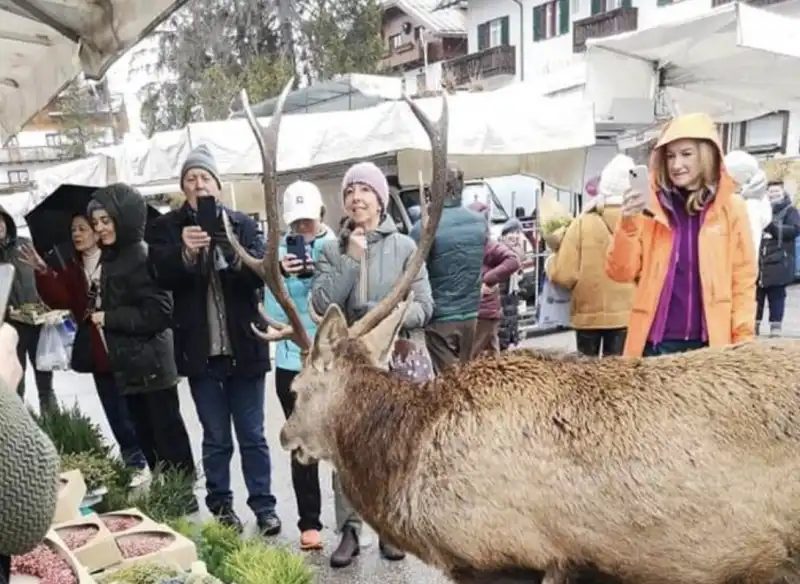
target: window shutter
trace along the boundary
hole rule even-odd
[[[591,0],[591,14],[594,15],[598,14],[604,11],[603,8],[603,0]],[[659,2],[662,0],[658,0]]]
[[[510,44],[509,18],[510,17],[506,16],[501,18],[501,44],[506,46]]]
[[[632,0],[621,0],[621,7],[627,9],[632,8]]]
[[[485,23],[478,25],[477,33],[478,51],[482,51],[486,49],[488,44],[487,40],[488,34],[488,23]]]
[[[568,34],[570,27],[570,0],[558,0],[559,14],[559,34]]]
[[[542,11],[546,6],[541,5],[533,7],[533,40],[538,41],[543,38],[542,21],[543,23],[542,15]]]
[[[657,0],[657,5],[659,6],[663,6],[672,4],[672,0]]]

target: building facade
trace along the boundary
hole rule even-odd
[[[77,121],[72,105],[67,105],[64,100],[57,98],[37,114],[22,130],[0,149],[0,195],[31,190],[34,173],[39,170],[80,158],[85,155],[88,148],[94,148],[116,144],[122,141],[124,135],[129,129],[127,112],[122,95],[109,94],[103,86],[91,100],[82,101],[81,120]]]
[[[468,4],[467,29],[470,55],[488,51],[506,51],[515,63],[511,79],[537,82],[543,94],[557,95],[583,89],[585,81],[585,51],[587,38],[604,37],[644,29],[700,15],[731,0],[470,0]],[[723,138],[727,149],[745,148],[758,155],[769,156],[777,154],[792,156],[800,155],[800,116],[784,112],[777,112],[760,118],[723,127]],[[776,4],[776,0],[751,0],[752,5]]]

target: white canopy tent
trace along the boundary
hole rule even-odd
[[[30,0],[0,0],[0,145],[7,140],[81,72],[91,79],[99,79],[120,55],[147,35],[186,0]]]
[[[450,158],[461,164],[469,178],[525,173],[536,175],[551,184],[580,190],[587,147],[595,143],[594,108],[590,102],[564,104],[555,99],[542,98],[531,84],[516,84],[495,92],[460,94],[448,98],[450,120],[449,143]],[[278,156],[278,172],[289,173],[393,153],[397,153],[397,170],[402,184],[417,184],[420,169],[426,181],[430,173],[430,141],[408,106],[403,101],[393,101],[362,110],[289,115],[283,118]],[[215,156],[221,176],[227,181],[256,176],[262,172],[261,157],[246,120],[236,120],[192,124],[181,130],[156,134],[151,140],[124,144],[98,151],[114,163],[115,179],[140,186],[177,180],[182,163],[193,147],[204,143]],[[442,98],[429,98],[417,101],[431,117],[439,117]],[[87,164],[87,172],[94,176],[97,170]]]
[[[600,118],[618,109],[625,101],[650,100],[655,104],[660,101],[669,113],[707,112],[719,122],[732,122],[750,119],[778,109],[800,110],[800,46],[797,36],[800,31],[800,0],[791,0],[772,5],[767,9],[755,8],[739,2],[724,5],[699,16],[643,30],[587,41],[587,94],[594,102]]]

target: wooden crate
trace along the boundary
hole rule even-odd
[[[78,584],[96,584],[86,568],[80,563],[76,557],[66,546],[54,531],[50,530],[41,544],[47,545],[66,561],[72,570],[74,574]],[[28,577],[12,575],[9,584],[26,583],[31,581]]]
[[[155,552],[131,558],[124,559],[121,566],[144,563],[161,563],[176,566],[188,572],[198,560],[196,545],[192,541],[164,525],[159,524],[131,529],[123,533],[115,534],[115,539],[118,545],[127,538],[150,535],[163,536],[171,539],[170,543]]]
[[[59,489],[57,499],[56,511],[53,520],[54,524],[81,518],[80,506],[87,492],[87,488],[81,473],[78,469],[59,474]]]
[[[91,573],[97,572],[122,562],[123,558],[112,534],[97,514],[91,514],[80,518],[59,524],[53,525],[52,529],[64,542],[66,538],[62,536],[66,530],[87,527],[95,529],[96,533],[82,546],[71,551],[80,563]]]

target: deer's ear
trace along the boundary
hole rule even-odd
[[[374,364],[382,368],[386,368],[393,351],[395,342],[405,320],[406,315],[411,305],[412,297],[408,300],[400,303],[395,310],[391,313],[373,329],[361,337],[361,340],[368,352],[369,357]]]
[[[333,349],[336,344],[347,337],[348,333],[346,320],[340,308],[336,304],[331,304],[326,311],[315,336],[310,358],[309,357],[311,366],[320,371],[326,370],[332,361],[333,357]]]

